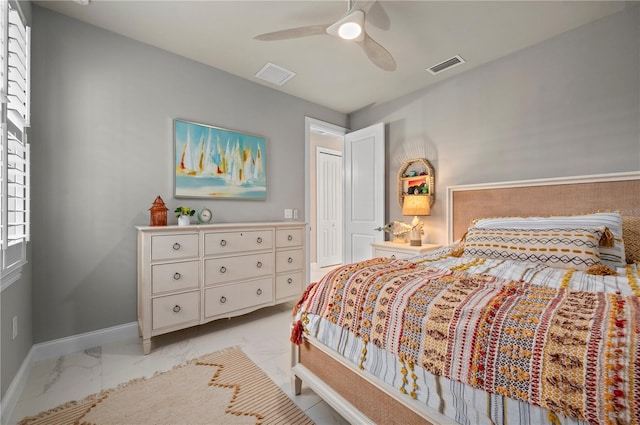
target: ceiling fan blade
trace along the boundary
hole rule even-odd
[[[366,13],[373,5],[373,4],[377,2],[377,0],[357,0],[352,3],[350,9],[349,7],[349,11],[359,9]]]
[[[384,9],[378,0],[356,0],[350,10],[354,10],[358,9],[363,11],[365,14],[367,23],[383,30],[390,30],[390,20]]]
[[[382,46],[374,40],[365,32],[363,41],[357,42],[363,49],[370,60],[378,67],[386,71],[395,71],[396,67],[396,62],[390,53]]]
[[[272,41],[290,39],[318,35],[326,34],[326,30],[329,24],[325,25],[318,25],[301,27],[272,32],[258,35],[254,37],[254,39],[266,41]]]
[[[370,1],[371,5],[367,6],[370,8],[366,12],[366,18],[368,23],[378,28],[386,31],[390,29],[390,19],[386,12],[382,6],[379,1]]]

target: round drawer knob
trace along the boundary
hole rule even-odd
[[[262,293],[262,289],[258,289],[256,292],[257,295],[261,295]]]
[[[258,261],[256,265],[257,268],[262,268],[263,265],[262,262]]]
[[[290,256],[288,259],[288,263],[292,263],[293,261],[293,260]]]
[[[293,280],[292,278],[288,278],[287,281],[288,284],[290,284],[294,281]]]
[[[392,254],[390,258],[392,259],[396,259],[395,253],[393,256]]]
[[[176,251],[180,249],[181,247],[180,243],[177,243],[177,242],[173,244],[173,250],[177,250]]]
[[[224,303],[222,304],[226,303],[227,300],[226,297],[222,296],[220,299],[220,303]]]
[[[263,238],[259,237],[257,239],[257,243],[260,244],[261,244],[263,240],[261,239]]]
[[[174,273],[173,278],[175,280],[179,280],[181,278],[181,274],[179,272],[175,272],[177,273]]]
[[[173,312],[176,313],[180,312],[181,311],[181,307],[179,305],[175,305],[173,308]]]
[[[221,266],[223,267],[220,267],[220,273],[226,273],[227,270],[225,266]]]
[[[223,247],[227,245],[227,241],[223,239],[223,240],[220,241],[220,245],[223,246]]]
[[[288,235],[288,241],[292,241],[293,240],[293,236],[292,235]]]

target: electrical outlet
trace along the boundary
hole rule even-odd
[[[14,339],[15,340],[18,335],[18,320],[17,316],[14,316],[12,320],[12,339]]]
[[[291,219],[293,215],[292,209],[284,209],[284,218],[287,219]]]
[[[293,219],[296,220],[298,219],[298,209],[293,209]]]

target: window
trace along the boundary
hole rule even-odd
[[[22,266],[26,263],[26,244],[29,239],[29,148],[26,131],[29,126],[29,87],[30,29],[25,23],[17,7],[6,1],[0,1],[0,76],[2,109],[0,125],[0,195],[2,210],[0,217],[1,244],[0,275],[3,289],[20,278]]]

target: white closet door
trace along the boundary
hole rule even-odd
[[[342,241],[343,179],[343,161],[342,152],[318,147],[316,156],[317,208],[317,261],[318,267],[325,267],[342,263]]]

